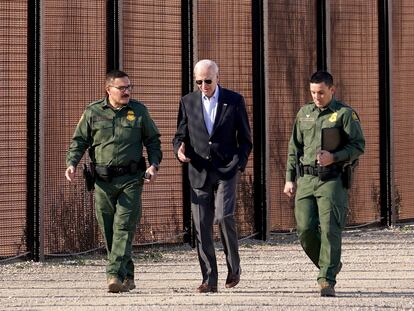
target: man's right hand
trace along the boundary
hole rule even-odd
[[[71,182],[74,180],[76,173],[76,168],[72,165],[68,167],[65,172],[65,176],[68,181]]]
[[[191,159],[186,157],[185,154],[185,146],[184,142],[182,142],[179,148],[177,153],[178,159],[182,162],[190,162],[191,160]]]
[[[285,184],[284,188],[284,192],[289,198],[293,196],[295,194],[296,190],[296,186],[294,182],[288,181]]]

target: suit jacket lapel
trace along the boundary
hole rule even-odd
[[[219,96],[217,110],[215,120],[212,131],[211,136],[214,134],[215,130],[220,124],[222,120],[228,105],[226,101],[226,94],[223,88],[219,87]]]
[[[200,91],[197,91],[193,93],[193,95],[194,97],[192,101],[194,104],[193,108],[195,119],[195,121],[196,119],[198,124],[202,124],[202,126],[201,126],[204,130],[207,136],[209,136],[207,128],[205,123],[203,109],[202,95]]]

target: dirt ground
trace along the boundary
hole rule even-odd
[[[199,294],[194,291],[201,281],[196,251],[188,246],[170,247],[155,247],[135,251],[137,289],[127,293],[115,294],[107,293],[105,279],[105,261],[102,255],[50,260],[44,263],[24,262],[0,263],[0,310],[171,310],[325,310],[414,310],[414,226],[405,226],[392,229],[371,229],[346,231],[344,235],[342,260],[344,265],[337,279],[337,298],[320,297],[316,281],[317,270],[305,256],[294,234],[275,234],[266,242],[251,240],[241,241],[240,252],[243,272],[240,284],[233,289],[224,289],[226,270],[222,249],[217,245],[219,268],[219,294]]]

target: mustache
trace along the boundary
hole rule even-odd
[[[127,94],[123,94],[122,97],[123,98],[128,98],[131,96]]]

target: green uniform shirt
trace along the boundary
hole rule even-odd
[[[113,109],[108,103],[106,97],[89,105],[84,112],[77,126],[71,143],[67,153],[66,162],[67,166],[72,165],[76,167],[88,147],[92,147],[94,160],[95,164],[104,166],[108,165],[117,166],[123,166],[127,165],[132,161],[138,162],[142,156],[143,146],[147,148],[148,160],[150,164],[160,164],[162,157],[160,138],[160,134],[155,124],[151,118],[146,107],[138,101],[130,100],[128,104],[117,110]]]
[[[286,175],[286,181],[295,181],[296,174],[295,165],[297,152],[302,155],[301,159],[302,165],[308,165],[315,166],[316,156],[321,149],[321,137],[322,129],[334,127],[340,128],[345,135],[346,144],[340,149],[334,153],[334,162],[348,161],[352,161],[358,158],[364,151],[365,145],[365,141],[358,116],[352,108],[338,101],[333,98],[331,102],[323,111],[312,102],[302,107],[297,114],[292,133],[288,147],[288,155]]]

